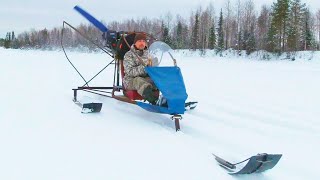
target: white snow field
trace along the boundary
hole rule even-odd
[[[73,93],[72,89],[85,84],[67,61],[63,53],[56,51],[12,50],[0,49],[0,81],[1,87],[0,100],[0,180],[7,180],[174,180],[251,179],[274,180],[294,179],[313,180],[319,179],[320,141],[320,53],[314,53],[312,60],[303,57],[294,61],[272,59],[269,61],[245,58],[210,56],[203,57],[182,51],[175,54],[182,70],[189,97],[200,102],[195,110],[186,112],[181,123],[181,132],[175,132],[174,123],[168,115],[150,113],[136,106],[101,96],[80,92],[78,97],[89,96],[103,102],[103,107],[100,113],[82,114],[81,109],[72,102]],[[214,153],[232,162],[237,162],[259,153],[279,153],[284,155],[276,166],[271,170],[259,174],[232,176],[217,164],[211,153]],[[111,60],[106,54],[69,52],[70,58],[88,80]],[[113,66],[100,75],[90,86],[111,86]]]

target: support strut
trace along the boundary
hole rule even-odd
[[[182,118],[182,116],[180,115],[173,115],[171,118],[173,121],[174,119],[176,131],[180,131],[180,122],[179,122]]]

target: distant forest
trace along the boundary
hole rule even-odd
[[[174,16],[169,13],[160,18],[156,19],[140,18],[142,19],[129,19],[121,22],[115,21],[107,23],[107,27],[112,30],[121,31],[144,31],[167,43],[175,49],[181,49],[200,50],[205,53],[206,49],[215,49],[217,53],[230,48],[237,50],[244,50],[249,54],[258,50],[265,50],[269,52],[278,53],[311,50],[320,50],[320,8],[314,15],[307,7],[307,5],[298,0],[278,0],[270,7],[263,5],[259,11],[256,11],[253,0],[238,0],[236,4],[231,4],[230,0],[227,0],[223,9],[215,10],[212,3],[204,7],[200,7],[191,13],[187,20],[179,15]],[[60,48],[60,44],[62,27],[57,27],[52,29],[32,30],[16,35],[12,32],[8,32],[5,38],[0,40],[0,45],[6,48],[25,49],[55,49]],[[64,37],[63,42],[66,47],[71,48],[75,48],[88,47],[92,49],[96,48],[71,28],[64,29]],[[79,31],[98,43],[102,43],[102,33],[96,28],[89,24],[81,24],[76,27]]]

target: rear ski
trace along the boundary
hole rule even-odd
[[[80,100],[73,99],[73,102],[81,108],[82,108],[81,114],[82,113],[89,113],[100,112],[102,107],[102,103],[100,102],[93,102],[97,100],[94,100],[89,97],[85,97]]]

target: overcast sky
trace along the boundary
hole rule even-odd
[[[1,0],[0,13],[0,38],[5,38],[6,32],[13,31],[17,34],[24,31],[28,31],[32,28],[36,29],[36,30],[61,26],[63,21],[64,20],[75,26],[81,23],[87,23],[87,21],[72,9],[75,5],[79,5],[88,11],[98,19],[107,22],[115,20],[133,19],[146,17],[151,18],[158,18],[165,15],[169,12],[175,17],[176,13],[184,17],[188,17],[192,11],[196,10],[199,6],[206,7],[211,1],[216,11],[216,16],[219,9],[225,7],[226,0],[129,0],[58,0],[49,1],[41,0]],[[302,2],[306,2],[314,12],[320,8],[320,0],[301,0]],[[256,10],[259,10],[263,4],[270,5],[277,0],[252,0],[255,4]],[[231,0],[231,4],[235,5],[238,0]]]

